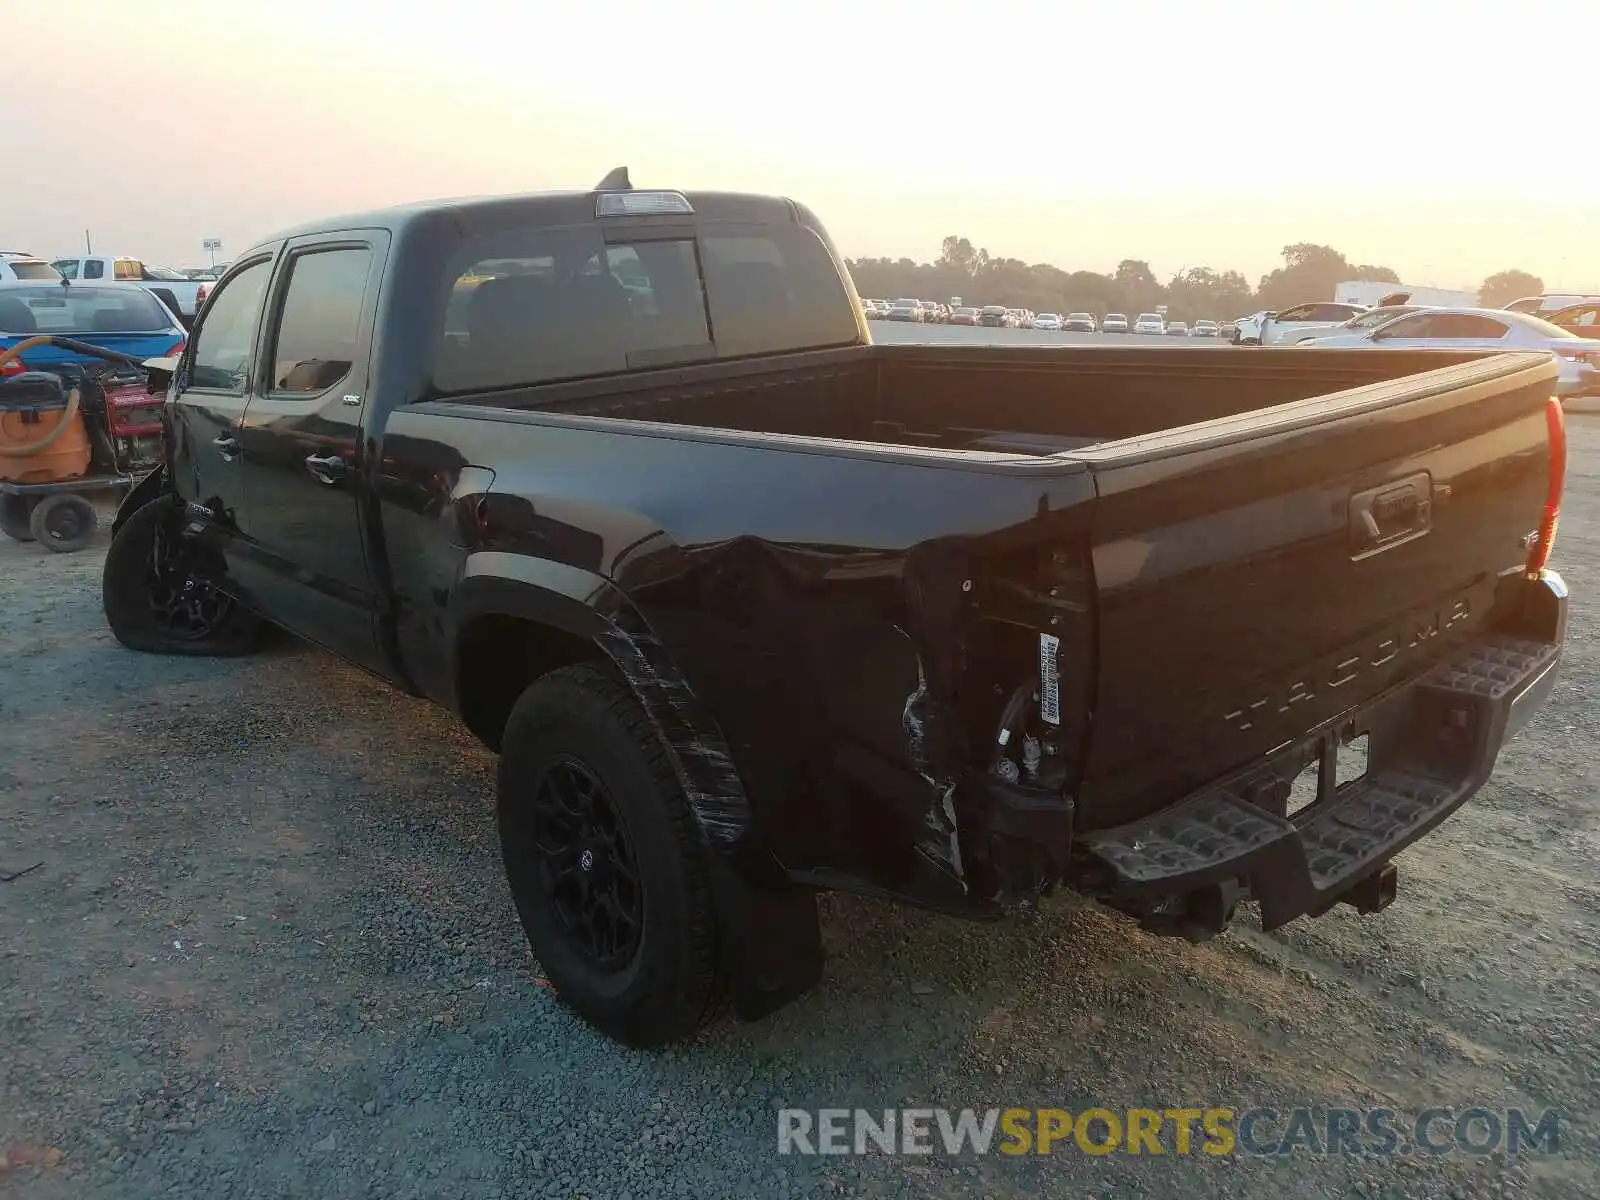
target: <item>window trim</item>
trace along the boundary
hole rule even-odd
[[[276,248],[237,261],[207,294],[206,319],[197,322],[188,337],[184,353],[175,376],[177,390],[181,392],[194,391],[209,395],[236,397],[252,395],[255,385],[255,369],[260,357],[261,312],[265,312],[265,297],[270,294],[273,272],[272,265],[276,254]],[[267,286],[263,291],[263,308],[258,313],[252,338],[250,370],[246,374],[244,386],[238,389],[193,384],[193,363],[214,307],[211,300],[250,269],[263,264],[268,266]]]
[[[313,403],[324,399],[332,392],[346,383],[363,362],[374,269],[382,257],[373,237],[339,237],[295,243],[285,249],[277,264],[271,281],[259,343],[257,368],[254,374],[255,394],[274,401],[292,404]],[[357,335],[350,366],[342,376],[319,391],[308,392],[274,388],[275,356],[284,311],[293,281],[295,264],[309,255],[363,249],[369,257],[357,319]]]

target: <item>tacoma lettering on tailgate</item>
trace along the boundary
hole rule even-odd
[[[1428,645],[1443,632],[1458,625],[1471,615],[1471,603],[1462,597],[1447,608],[1413,620],[1399,630],[1346,654],[1322,672],[1292,682],[1280,690],[1271,691],[1249,703],[1226,713],[1223,719],[1237,731],[1251,730],[1262,718],[1287,713],[1296,705],[1315,699],[1319,694],[1345,687],[1367,671],[1385,666]]]

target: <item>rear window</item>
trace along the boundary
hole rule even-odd
[[[519,386],[718,359],[854,343],[858,338],[854,307],[822,242],[802,228],[684,230],[684,238],[605,244],[598,226],[529,230],[473,238],[450,264],[442,325],[432,371],[434,391],[448,393]]]
[[[153,333],[170,331],[173,327],[172,320],[160,303],[143,290],[55,286],[34,288],[9,288],[0,290],[0,332],[23,335],[36,333],[81,334],[121,332]]]
[[[16,279],[25,281],[40,280],[53,280],[59,278],[59,273],[50,265],[41,261],[17,260],[8,260],[6,264]]]
[[[1542,336],[1549,338],[1565,340],[1579,338],[1570,329],[1564,328],[1542,318],[1522,313],[1517,323],[1532,330]]]

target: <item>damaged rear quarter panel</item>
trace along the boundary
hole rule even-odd
[[[468,463],[494,463],[494,478],[475,548],[563,564],[615,587],[592,601],[603,617],[596,639],[663,723],[678,722],[675,749],[693,759],[702,783],[684,780],[709,842],[725,852],[752,839],[792,874],[958,908],[971,905],[961,845],[960,778],[981,754],[955,705],[972,596],[961,587],[989,559],[1026,548],[1067,545],[1086,530],[1093,484],[1083,467],[1066,461],[988,459],[840,443],[836,449],[796,439],[643,426],[476,408],[469,419],[431,418]],[[744,796],[734,799],[720,748],[724,747]],[[1036,670],[1036,650],[1016,670]]]

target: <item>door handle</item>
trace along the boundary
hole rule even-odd
[[[322,483],[330,485],[336,484],[344,475],[348,466],[343,458],[337,455],[320,456],[312,455],[304,460],[309,472]]]
[[[221,458],[225,461],[232,461],[239,450],[239,445],[235,438],[228,434],[224,434],[214,439],[212,444],[219,450]]]

